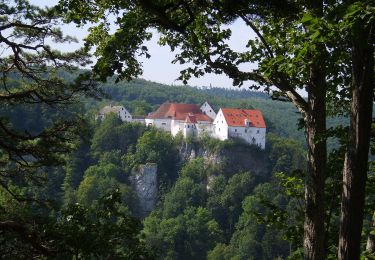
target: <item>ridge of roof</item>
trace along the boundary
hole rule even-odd
[[[223,114],[227,124],[230,126],[245,127],[246,125],[246,120],[248,120],[250,127],[265,128],[266,128],[266,125],[262,114],[260,110],[241,109],[231,108],[221,108]]]
[[[145,118],[150,119],[163,119],[167,118],[179,120],[185,120],[187,115],[191,114],[195,115],[198,121],[207,121],[212,122],[212,119],[207,116],[208,115],[203,114],[198,105],[194,104],[172,103],[163,103],[156,111],[150,114]]]

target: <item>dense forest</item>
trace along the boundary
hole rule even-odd
[[[222,89],[200,90],[189,87],[174,87],[160,85],[142,80],[138,80],[126,84],[106,85],[101,89],[114,98],[101,101],[88,99],[79,106],[72,106],[64,110],[43,106],[32,110],[27,106],[1,112],[9,117],[13,126],[28,132],[37,132],[48,126],[51,118],[68,116],[78,112],[85,121],[85,129],[77,145],[77,150],[67,156],[64,167],[50,167],[44,171],[49,183],[40,186],[24,187],[24,192],[35,198],[52,202],[56,210],[44,209],[39,213],[30,208],[32,214],[46,214],[52,219],[73,210],[85,210],[90,214],[103,206],[101,200],[113,192],[118,191],[118,213],[142,222],[138,230],[144,239],[144,247],[161,259],[217,259],[218,254],[230,258],[236,256],[242,259],[268,259],[280,256],[286,256],[300,247],[301,229],[292,236],[298,236],[292,240],[285,240],[287,230],[271,228],[261,222],[259,217],[273,210],[266,207],[269,203],[295,217],[289,219],[288,228],[298,224],[298,198],[289,198],[281,183],[288,175],[283,174],[295,172],[295,182],[301,181],[302,175],[296,171],[303,171],[305,164],[305,150],[302,143],[287,136],[292,131],[274,122],[274,128],[270,128],[267,135],[267,148],[264,152],[258,148],[234,141],[221,141],[205,137],[195,140],[184,140],[181,135],[174,138],[169,134],[137,123],[122,122],[116,115],[107,116],[104,121],[94,121],[94,115],[103,103],[116,102],[127,105],[133,112],[140,111],[147,113],[159,104],[167,101],[199,103],[206,99],[209,91],[212,100],[221,100],[212,103],[216,106],[241,107],[251,108],[259,103],[266,107],[266,101],[274,105],[276,111],[288,111],[294,116],[293,108],[284,102],[273,103],[264,94],[247,91],[240,95],[241,99],[235,98],[239,91]],[[137,213],[140,206],[131,183],[132,170],[147,163],[157,163],[157,201],[155,209],[142,220]],[[96,251],[94,244],[87,245],[95,234],[88,233],[79,238],[87,248],[75,248],[80,256]],[[75,223],[58,223],[63,226],[72,225],[66,232],[77,232],[85,220],[79,211]],[[100,218],[100,222],[105,221],[99,229],[86,232],[110,232],[109,219]],[[189,149],[204,150],[192,158],[187,154]],[[222,156],[220,162],[211,159]],[[101,242],[107,236],[96,238]],[[17,257],[10,251],[8,257]],[[9,197],[7,203],[15,203]],[[4,249],[10,246],[5,242]],[[69,244],[72,248],[79,245]],[[244,94],[250,96],[244,100]],[[77,205],[84,208],[76,209]],[[22,246],[17,254],[22,252]]]
[[[373,259],[375,254],[375,180],[373,156],[375,152],[373,115],[374,85],[374,37],[375,9],[373,1],[177,1],[171,0],[149,1],[97,1],[59,0],[55,6],[43,7],[30,4],[28,0],[0,0],[0,254],[2,259],[309,259]],[[121,121],[116,115],[110,114],[100,120],[95,119],[99,110],[107,104],[122,104],[136,116],[145,116],[165,102],[202,104],[205,100],[215,107],[252,108],[262,110],[267,126],[265,150],[236,139],[222,141],[203,135],[196,138],[185,138],[139,123]],[[207,73],[226,74],[238,89],[225,89],[210,87],[169,86],[139,79],[142,73],[141,55],[148,58],[151,54],[145,44],[154,34],[158,36],[158,44],[168,46],[176,53],[172,62],[187,65],[178,78],[185,84],[193,77],[200,77]],[[84,44],[77,49],[69,48],[76,38],[64,34],[59,27],[70,23],[88,28]],[[247,42],[242,51],[231,44],[233,27],[239,21],[253,33],[241,35]],[[250,83],[250,89],[242,89],[243,83]]]
[[[47,183],[30,187],[26,182],[22,192],[36,199],[52,203],[53,207],[39,208],[37,212],[21,203],[12,215],[27,209],[33,217],[58,219],[57,229],[64,229],[64,240],[60,246],[68,247],[81,257],[99,253],[113,243],[103,244],[103,248],[98,248],[97,244],[135,228],[130,235],[142,237],[141,253],[131,248],[133,253],[164,259],[271,259],[279,257],[301,258],[303,206],[303,177],[306,166],[306,149],[302,142],[303,131],[298,129],[298,114],[289,103],[273,101],[265,94],[257,92],[232,90],[216,88],[202,90],[186,86],[168,86],[142,80],[135,80],[128,83],[106,84],[100,86],[105,95],[103,100],[87,98],[78,105],[62,108],[39,105],[37,109],[26,106],[3,110],[2,114],[10,119],[11,124],[21,131],[37,132],[50,125],[53,118],[67,118],[71,115],[80,115],[82,122],[80,137],[75,144],[76,150],[66,156],[64,166],[45,168],[42,175],[48,179]],[[152,111],[163,102],[179,102],[202,103],[209,97],[215,108],[222,106],[261,109],[267,123],[266,151],[234,140],[221,141],[207,137],[186,140],[179,136],[173,137],[168,133],[137,123],[122,122],[116,115],[109,115],[102,121],[95,121],[95,114],[104,104],[123,104],[135,114],[144,115]],[[148,163],[157,163],[157,193],[155,207],[147,216],[139,216],[140,203],[131,181],[135,169]],[[338,202],[336,198],[330,206],[332,227],[328,230],[334,239],[337,234]],[[119,223],[97,214],[98,209],[110,211],[115,216],[133,221],[136,225],[129,227],[131,222]],[[128,252],[118,244],[108,254],[128,258]],[[22,256],[23,245],[15,252],[11,250],[4,256],[13,257]],[[332,190],[337,192],[334,174],[339,175],[340,169],[332,169]],[[16,201],[4,193],[4,206],[12,204]],[[73,240],[68,239],[81,229],[86,230]],[[118,199],[111,202],[116,208],[108,208],[108,198]],[[3,250],[10,248],[9,241],[4,241]],[[61,214],[74,219],[68,222]],[[24,243],[15,239],[11,243]],[[336,193],[329,195],[335,199]]]

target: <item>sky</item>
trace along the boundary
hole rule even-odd
[[[151,59],[139,58],[143,66],[143,75],[140,77],[148,80],[171,85],[182,85],[183,83],[177,80],[180,71],[188,65],[173,64],[171,63],[176,53],[171,52],[168,46],[161,46],[157,44],[158,37],[158,33],[154,32],[153,38],[148,42],[146,44],[151,55]],[[246,45],[249,38],[255,36],[244,23],[237,21],[231,26],[232,32],[232,36],[229,42],[230,46],[235,50],[242,51],[246,49]],[[205,76],[198,78],[193,78],[187,83],[192,86],[207,86],[227,88],[239,88],[232,86],[232,80],[223,74],[219,75],[215,74],[206,74]],[[61,28],[65,34],[76,37],[80,42],[76,44],[63,45],[59,47],[62,50],[70,50],[82,46],[84,38],[87,34],[88,25],[79,29],[75,24],[70,24]],[[30,3],[41,6],[50,6],[57,3],[57,0],[51,0],[47,1],[39,0],[30,0]],[[247,83],[241,88],[248,88],[251,83]],[[253,68],[257,65],[249,64],[249,68]]]

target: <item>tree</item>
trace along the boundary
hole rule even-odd
[[[77,190],[77,200],[79,203],[88,207],[91,205],[95,205],[105,194],[109,193],[114,190],[119,190],[121,197],[121,201],[124,206],[131,210],[135,209],[136,196],[132,190],[128,185],[124,183],[124,177],[121,175],[124,175],[119,166],[109,163],[102,162],[98,165],[92,165],[85,171],[85,175],[79,186]]]
[[[157,216],[152,214],[145,219],[144,224],[144,231],[148,245],[161,249],[160,253],[163,259],[206,259],[206,255],[207,251],[212,249],[214,245],[222,240],[222,235],[217,222],[213,220],[211,215],[207,209],[200,207],[187,207],[182,213],[174,217],[162,219]]]
[[[165,188],[170,187],[173,182],[177,179],[177,175],[179,158],[177,150],[173,142],[172,136],[168,133],[154,129],[152,129],[144,133],[138,140],[136,146],[136,150],[134,155],[134,159],[136,164],[143,164],[149,162],[156,163],[158,166],[158,183]]]
[[[64,36],[56,26],[62,22],[55,9],[44,9],[33,6],[24,0],[15,1],[0,1],[2,19],[0,23],[0,39],[2,51],[2,56],[0,60],[0,66],[2,73],[1,78],[0,101],[3,109],[10,111],[22,107],[42,109],[46,106],[64,111],[67,115],[59,120],[44,121],[34,129],[20,127],[9,115],[2,116],[0,120],[0,134],[1,140],[0,144],[1,162],[1,186],[6,190],[9,178],[38,179],[38,168],[45,166],[54,166],[62,162],[62,155],[74,148],[77,136],[85,121],[76,114],[68,111],[64,105],[74,103],[83,95],[97,95],[96,85],[90,79],[89,72],[78,75],[75,80],[67,81],[61,77],[60,72],[64,70],[74,73],[76,66],[87,64],[89,57],[81,50],[68,53],[62,53],[51,48],[46,42],[63,43],[74,41],[71,37]],[[49,116],[54,119],[51,108]]]
[[[364,213],[365,193],[365,189],[368,167],[368,158],[374,94],[374,55],[375,5],[373,1],[353,3],[349,8],[344,20],[344,25],[348,26],[348,40],[350,41],[352,78],[351,79],[351,94],[350,123],[348,135],[348,146],[345,157],[343,177],[343,187],[341,207],[341,216],[340,235],[338,257],[344,259],[357,259],[361,253],[360,245],[363,219]]]
[[[87,39],[87,46],[97,46],[96,54],[100,56],[94,70],[103,79],[117,72],[120,79],[138,75],[141,71],[140,64],[133,58],[137,54],[148,56],[147,49],[142,42],[152,37],[147,28],[155,28],[162,33],[161,44],[169,45],[173,51],[179,47],[180,53],[176,55],[174,62],[184,63],[191,62],[191,66],[182,72],[180,79],[186,81],[193,75],[197,77],[206,73],[224,73],[233,79],[234,85],[241,85],[246,81],[254,81],[268,90],[274,85],[277,89],[274,96],[285,97],[296,105],[303,118],[308,149],[308,158],[305,191],[306,208],[304,246],[306,259],[323,259],[325,254],[324,241],[324,188],[326,173],[327,150],[325,137],[328,101],[336,106],[334,110],[341,112],[352,98],[352,129],[363,129],[363,142],[358,133],[353,134],[349,142],[345,177],[348,191],[343,194],[342,213],[343,217],[340,247],[346,252],[353,251],[357,259],[359,251],[357,233],[351,227],[352,223],[361,223],[363,204],[364,177],[350,186],[354,169],[361,171],[359,176],[366,176],[366,169],[368,137],[369,103],[373,94],[366,91],[363,95],[363,107],[359,106],[362,95],[362,88],[372,92],[373,62],[373,15],[363,17],[363,12],[352,12],[352,7],[357,5],[351,1],[269,1],[196,1],[192,2],[180,1],[132,1],[114,5],[109,2],[97,1],[89,6],[75,0],[63,0],[61,7],[74,22],[101,21],[95,28]],[[242,20],[258,37],[248,41],[248,51],[237,52],[230,48],[226,41],[231,35],[230,29],[221,27],[230,24],[237,19]],[[119,28],[114,34],[110,35],[106,11],[110,9],[118,15],[121,9],[122,15],[115,21]],[[355,25],[343,26],[350,15],[368,22],[368,27],[361,23]],[[240,71],[240,65],[245,65],[251,62],[258,62],[258,69]],[[370,10],[369,15],[373,7],[373,1],[361,1],[362,10]],[[349,44],[350,38],[346,37],[348,31],[355,32],[353,44]],[[297,93],[297,89],[305,89],[307,93],[307,100]],[[353,246],[343,246],[343,241],[354,241]],[[352,58],[347,55],[348,50],[353,50]],[[351,77],[355,84],[350,88]],[[352,240],[349,234],[356,234]],[[353,99],[350,93],[353,89]]]
[[[92,149],[94,157],[98,158],[102,152],[108,152],[114,150],[119,150],[122,154],[126,154],[129,150],[133,149],[137,142],[138,138],[142,136],[146,129],[144,125],[138,123],[134,123],[122,122],[120,118],[114,114],[109,114],[103,121],[98,124],[93,136],[91,149]]]
[[[1,106],[0,129],[0,189],[3,196],[7,194],[14,200],[21,204],[27,210],[16,212],[12,210],[13,204],[5,204],[1,206],[0,219],[0,233],[7,238],[6,243],[2,245],[2,252],[21,252],[14,258],[25,257],[30,257],[31,252],[46,256],[52,254],[49,247],[44,245],[41,238],[45,217],[38,218],[38,212],[46,208],[53,211],[54,205],[47,199],[33,196],[38,193],[32,191],[44,183],[48,173],[60,173],[59,168],[55,171],[50,167],[62,164],[66,153],[73,150],[76,146],[79,134],[85,124],[85,120],[73,110],[67,109],[67,104],[73,104],[85,95],[98,96],[96,84],[92,81],[90,73],[85,72],[81,74],[77,73],[77,67],[88,64],[88,55],[81,49],[71,52],[64,53],[54,49],[46,43],[69,43],[75,41],[72,37],[64,36],[58,27],[63,21],[54,8],[40,8],[29,4],[28,0],[18,0],[10,1],[0,0],[0,72],[0,102]],[[30,115],[28,120],[35,118],[35,122],[20,122],[21,113],[16,112],[26,112]],[[69,80],[64,78],[64,71],[74,74]]]
[[[93,258],[140,259],[154,259],[154,255],[146,249],[146,245],[139,240],[138,236],[141,226],[140,222],[132,217],[122,206],[122,196],[118,189],[114,191],[105,194],[99,199],[97,204],[91,206],[91,209],[80,204],[75,204],[71,205],[61,212],[61,215],[57,222],[52,221],[53,227],[48,227],[46,236],[49,240],[50,246],[55,250],[56,254],[59,258],[79,258],[88,259]]]

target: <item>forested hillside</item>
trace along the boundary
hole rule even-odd
[[[165,102],[189,103],[196,104],[202,104],[207,101],[217,110],[221,107],[226,107],[250,109],[260,109],[265,117],[268,132],[272,132],[282,136],[293,138],[304,142],[303,130],[298,130],[298,120],[300,116],[296,109],[288,102],[284,102],[272,100],[266,93],[244,89],[232,90],[220,88],[206,88],[200,89],[187,86],[170,86],[138,79],[130,82],[123,82],[115,83],[111,81],[101,86],[104,92],[109,95],[109,99],[103,101],[99,104],[90,102],[89,109],[97,109],[101,106],[111,103],[122,104],[127,108],[135,115],[146,115],[150,112],[156,110],[158,106]]]
[[[124,123],[114,116],[109,116],[102,122],[98,122],[93,125],[92,139],[82,143],[78,152],[72,155],[67,165],[68,170],[63,185],[64,189],[61,204],[68,205],[77,202],[88,207],[92,207],[97,204],[101,196],[116,188],[120,189],[122,205],[126,207],[133,216],[137,217],[139,205],[132,181],[134,170],[147,163],[155,163],[157,167],[157,201],[155,209],[143,221],[143,233],[147,248],[155,250],[158,259],[217,259],[217,255],[225,255],[228,259],[235,256],[244,259],[268,259],[279,256],[287,256],[290,250],[298,249],[301,234],[297,218],[300,213],[296,199],[288,198],[283,192],[280,176],[276,177],[275,173],[280,172],[291,173],[295,170],[305,168],[305,152],[301,144],[291,139],[278,137],[272,134],[268,135],[267,149],[263,151],[258,148],[234,141],[220,141],[206,137],[195,140],[185,140],[179,135],[174,138],[167,133],[135,123]],[[295,240],[287,242],[283,240],[286,230],[276,230],[258,222],[257,214],[273,211],[267,208],[267,203],[271,203],[282,211],[287,211],[290,217],[287,227],[294,226],[299,229],[293,235]],[[298,182],[302,176],[297,171],[294,178]]]
[[[180,1],[164,0],[152,1],[62,0],[49,2],[22,0],[0,0],[0,259],[9,259],[244,259],[373,259],[375,255],[375,165],[373,161],[375,150],[375,127],[373,117],[374,95],[374,43],[375,10],[374,1]],[[221,141],[203,134],[196,137],[171,134],[141,123],[125,122],[115,114],[95,117],[102,107],[109,104],[124,105],[136,116],[145,116],[165,102],[200,104],[207,100],[217,110],[224,107],[262,110],[267,126],[265,149],[236,139]],[[169,86],[139,79],[143,71],[144,58],[150,58],[155,37],[159,44],[170,48],[173,53],[172,63],[183,65],[179,78],[185,85],[193,77],[199,78],[209,74],[223,74],[231,79],[233,85],[272,91],[272,99],[264,93],[242,89],[233,90],[211,87]],[[64,28],[72,33],[72,23],[84,30],[82,44],[72,35],[65,35]],[[165,69],[160,76],[166,77],[172,74]],[[237,28],[245,29],[239,36]]]
[[[216,259],[217,254],[225,254],[229,257],[238,256],[257,259],[288,255],[290,248],[296,249],[301,245],[293,241],[285,242],[282,237],[285,231],[276,231],[257,221],[257,211],[251,207],[264,207],[259,200],[266,196],[278,207],[291,213],[296,209],[293,200],[283,195],[280,180],[273,175],[277,172],[289,173],[305,167],[305,153],[302,143],[286,136],[300,136],[302,132],[297,132],[296,122],[279,124],[270,104],[280,114],[289,114],[288,121],[297,120],[297,115],[289,103],[272,101],[264,94],[256,92],[216,89],[198,89],[185,86],[167,86],[136,79],[130,83],[108,84],[101,86],[108,96],[101,101],[87,98],[79,105],[66,107],[38,105],[31,108],[27,105],[1,111],[2,115],[8,117],[12,125],[20,131],[36,133],[51,125],[54,119],[68,119],[74,116],[81,117],[80,138],[72,143],[76,150],[64,158],[66,165],[46,168],[41,175],[49,179],[44,186],[31,186],[27,183],[18,183],[30,197],[39,200],[50,200],[56,211],[42,207],[42,212],[33,212],[33,206],[24,208],[30,211],[34,219],[48,212],[47,223],[60,215],[74,217],[74,223],[60,219],[50,232],[59,234],[63,228],[65,237],[59,245],[48,243],[52,247],[63,250],[71,248],[85,255],[104,250],[106,245],[101,249],[89,244],[97,232],[101,234],[95,243],[100,243],[116,234],[105,233],[114,228],[131,236],[141,231],[146,241],[138,248],[146,255],[153,251],[156,258],[171,259]],[[109,116],[102,122],[94,121],[94,115],[104,104],[113,103],[123,104],[135,114],[144,115],[168,101],[194,103],[202,103],[207,100],[217,108],[221,106],[263,109],[269,128],[266,151],[234,141],[220,141],[206,137],[196,140],[185,140],[180,136],[174,138],[169,134],[135,123],[124,123],[114,116]],[[130,226],[128,221],[121,226],[100,215],[110,212],[120,218],[127,219],[138,218],[140,203],[131,180],[134,170],[146,163],[155,163],[157,167],[157,202],[153,211],[141,224],[135,220],[132,231],[124,231]],[[80,235],[81,244],[77,245],[67,238],[78,231],[84,225],[87,233]],[[119,256],[128,254],[127,250],[137,251],[133,248],[121,249],[123,241],[119,241],[114,248]],[[254,229],[254,233],[243,241],[241,233],[246,232],[241,226],[250,221],[252,226],[246,224],[246,228]],[[9,258],[20,256],[29,249],[21,247],[18,251],[8,253]],[[4,207],[10,207],[14,201],[4,192]],[[95,231],[86,225],[96,225],[96,221],[103,223]],[[115,209],[103,208],[104,203],[114,203]],[[94,216],[86,215],[89,211],[104,212]],[[22,206],[12,214],[21,214]],[[246,249],[236,249],[245,242]],[[281,193],[277,199],[272,196],[275,192]],[[290,225],[296,225],[296,220],[291,220]],[[11,245],[5,242],[4,250]]]
[[[80,139],[73,142],[77,150],[67,156],[65,166],[46,169],[45,175],[49,180],[46,186],[30,190],[25,185],[25,192],[37,200],[52,199],[57,210],[55,214],[46,208],[42,212],[50,212],[50,218],[56,218],[56,214],[77,214],[76,218],[92,218],[84,215],[85,209],[89,212],[101,209],[107,195],[116,198],[114,209],[102,209],[117,216],[135,221],[133,234],[142,234],[145,242],[139,247],[143,254],[162,259],[217,259],[223,256],[225,260],[234,257],[241,259],[269,259],[288,256],[292,253],[299,257],[302,237],[302,205],[303,195],[302,180],[306,164],[306,153],[303,143],[303,133],[298,128],[299,115],[289,103],[271,100],[263,93],[244,90],[231,90],[215,88],[199,89],[186,86],[169,86],[141,80],[135,80],[130,82],[108,83],[99,86],[105,94],[102,100],[86,98],[74,106],[62,107],[39,105],[31,109],[27,105],[1,111],[2,115],[10,118],[10,123],[20,131],[35,133],[46,127],[56,118],[62,119],[77,116],[81,117]],[[114,116],[109,116],[102,122],[94,120],[95,115],[101,107],[110,103],[124,105],[135,115],[146,115],[165,102],[202,103],[207,100],[216,108],[223,107],[252,108],[259,109],[263,112],[267,125],[266,151],[233,140],[224,142],[206,137],[184,140],[181,135],[174,138],[169,134],[135,123],[125,123]],[[133,182],[134,170],[147,163],[155,163],[157,168],[157,194],[154,209],[145,219],[139,219],[141,204]],[[99,221],[103,224],[96,232],[104,232],[108,235],[97,238],[97,243],[102,243],[102,239],[109,239],[114,235],[106,233],[111,226],[110,220],[99,216],[94,216],[93,221]],[[83,255],[97,251],[91,245],[78,246],[68,240],[61,243],[63,248],[72,247]],[[89,242],[94,234],[92,230],[80,239]],[[80,222],[71,226],[70,232],[74,232],[85,223]],[[116,245],[118,256],[126,254],[121,245]],[[124,233],[129,223],[114,227]],[[59,221],[61,228],[71,224]],[[63,73],[68,81],[71,75]],[[338,214],[333,210],[332,219]]]

